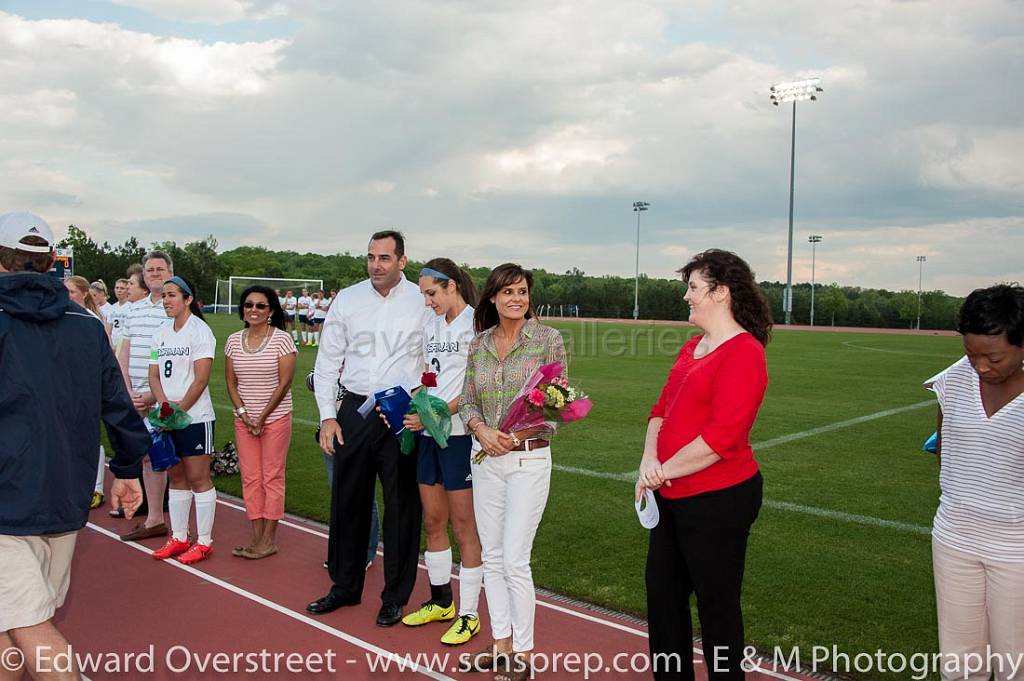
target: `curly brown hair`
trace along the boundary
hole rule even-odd
[[[729,289],[731,300],[731,311],[735,320],[764,346],[770,342],[773,323],[770,307],[764,294],[756,282],[753,272],[747,263],[735,253],[719,249],[709,249],[695,255],[688,264],[679,271],[686,282],[692,272],[700,272],[709,282],[711,291],[722,285]]]

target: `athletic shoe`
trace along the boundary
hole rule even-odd
[[[461,645],[467,642],[480,631],[480,623],[478,617],[474,615],[463,615],[458,618],[441,638],[441,642],[446,645]]]
[[[431,601],[426,601],[420,609],[406,616],[401,620],[404,625],[413,627],[420,626],[437,621],[446,621],[454,619],[456,614],[454,602],[446,607],[441,606]]]
[[[180,563],[188,565],[196,563],[206,559],[212,555],[212,546],[203,545],[198,543],[192,544],[189,549],[176,558]]]
[[[191,546],[189,542],[176,540],[172,535],[162,547],[153,552],[152,557],[158,560],[163,560],[188,552]]]
[[[91,500],[90,509],[94,509],[99,508],[103,504],[104,498],[103,493],[99,492],[94,492]]]

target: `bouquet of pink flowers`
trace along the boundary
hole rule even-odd
[[[593,405],[591,400],[584,394],[569,384],[560,363],[555,362],[540,367],[534,373],[514,399],[498,430],[508,433],[536,428],[548,423],[567,423],[584,418],[590,411]],[[487,456],[482,450],[474,458],[475,463],[480,464]]]

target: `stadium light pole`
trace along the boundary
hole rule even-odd
[[[917,330],[920,330],[921,326],[922,296],[923,267],[923,263],[927,260],[926,256],[917,256],[916,260],[919,265],[919,278],[918,301],[917,321],[916,326]]]
[[[787,261],[787,283],[783,301],[785,320],[786,325],[792,324],[792,273],[793,239],[794,188],[795,170],[795,144],[796,102],[801,101],[817,101],[817,95],[823,91],[820,77],[777,84],[770,87],[770,98],[774,106],[778,106],[782,103],[792,102],[791,153],[790,186],[789,203],[789,223]]]
[[[633,210],[637,215],[637,232],[636,255],[635,286],[635,297],[633,315],[634,320],[637,320],[639,315],[638,294],[639,260],[640,234],[640,213],[648,210],[650,205],[648,202],[638,201],[633,202]]]
[[[808,239],[812,246],[812,281],[810,315],[810,326],[814,327],[815,313],[815,256],[816,244],[822,242],[822,236],[818,235],[810,235]]]

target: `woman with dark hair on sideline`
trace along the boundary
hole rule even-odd
[[[683,345],[658,400],[651,411],[635,495],[659,506],[660,521],[650,534],[646,573],[650,649],[656,679],[694,679],[690,595],[696,593],[704,650],[716,652],[706,656],[709,679],[742,679],[744,636],[740,596],[749,530],[758,515],[762,499],[762,478],[748,439],[766,390],[768,377],[764,348],[769,341],[772,322],[770,310],[749,266],[734,253],[713,249],[697,254],[681,271],[688,288],[685,297],[690,309],[689,320],[704,331]]]
[[[503,264],[491,271],[474,314],[474,327],[478,334],[469,346],[460,417],[488,457],[480,464],[472,464],[474,512],[481,545],[486,594],[494,644],[470,658],[474,668],[497,668],[496,681],[522,681],[532,674],[529,657],[534,647],[535,594],[530,564],[533,542],[548,499],[552,466],[550,442],[555,431],[549,425],[535,430],[508,433],[497,430],[513,400],[539,367],[556,362],[566,367],[564,344],[559,331],[538,323],[531,304],[532,274],[517,264]]]
[[[286,461],[292,432],[292,408],[291,385],[294,374],[297,350],[293,340],[285,329],[285,314],[277,294],[270,287],[255,285],[243,291],[239,300],[239,314],[246,328],[231,335],[225,345],[225,366],[227,390],[234,407],[234,422],[246,513],[252,524],[252,540],[249,546],[235,548],[232,555],[249,559],[261,559],[278,552],[275,540],[277,526],[284,513]]]
[[[1024,651],[1024,397],[1024,288],[1018,285],[1000,285],[971,292],[958,314],[957,331],[961,334],[966,356],[935,379],[932,388],[938,399],[938,445],[941,497],[933,522],[932,543],[939,644],[943,659],[958,659],[958,667],[942,665],[942,678],[977,681],[994,676],[997,681],[1013,678],[1005,662]],[[982,669],[972,671],[969,659],[987,660]]]

